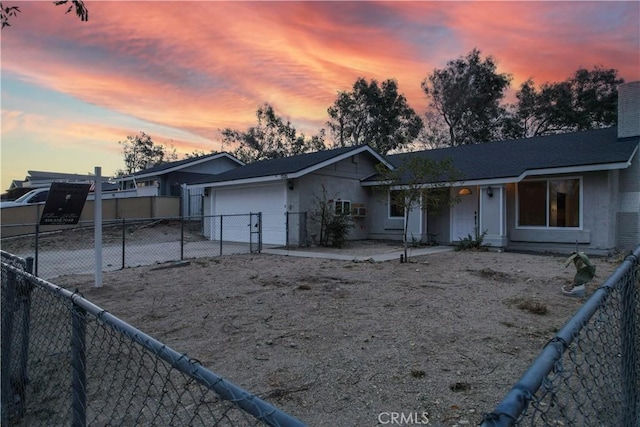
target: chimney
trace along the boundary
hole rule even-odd
[[[618,87],[618,138],[622,138],[640,136],[640,81],[625,83]]]

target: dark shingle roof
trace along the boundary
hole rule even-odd
[[[617,127],[516,140],[484,143],[386,156],[389,161],[397,166],[410,156],[425,156],[437,162],[451,157],[455,168],[462,172],[465,181],[475,180],[509,178],[521,176],[526,171],[545,169],[564,168],[617,163],[629,161],[639,142],[640,138],[617,139]]]
[[[362,148],[362,145],[321,151],[274,159],[259,161],[242,166],[202,180],[200,184],[256,178],[271,176],[293,174],[346,153]]]

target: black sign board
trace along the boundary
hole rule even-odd
[[[63,224],[77,224],[81,214],[90,188],[90,184],[59,183],[56,182],[51,185],[40,221],[40,225]]]

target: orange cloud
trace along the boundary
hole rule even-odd
[[[115,142],[141,130],[153,135],[159,141],[175,141],[176,148],[183,151],[219,149],[219,128],[243,129],[255,123],[255,108],[267,101],[308,135],[316,132],[327,119],[327,111],[339,90],[349,90],[358,76],[379,81],[394,77],[415,110],[421,114],[427,106],[419,83],[431,72],[476,47],[497,60],[499,71],[514,75],[513,87],[532,76],[537,83],[563,80],[580,66],[590,68],[595,64],[618,69],[627,80],[640,80],[639,32],[640,2],[629,2],[517,2],[102,2],[88,2],[90,21],[85,23],[48,2],[22,2],[21,12],[3,32],[2,82],[10,76],[148,124],[149,129],[135,129],[108,121],[103,117],[70,117],[36,124],[47,129],[51,140],[71,146],[88,138],[82,127],[92,126],[92,142],[111,151]],[[3,130],[35,129],[31,118],[3,114]]]

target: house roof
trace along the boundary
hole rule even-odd
[[[386,156],[396,167],[411,156],[423,156],[438,162],[450,157],[456,169],[463,173],[463,181],[516,182],[529,175],[541,174],[564,173],[626,168],[637,150],[640,137],[617,139],[617,127],[523,139],[485,143],[399,154]],[[375,181],[375,176],[368,180],[372,185]]]
[[[296,178],[341,160],[363,152],[367,152],[379,161],[391,167],[387,160],[367,145],[354,146],[320,151],[292,156],[255,162],[219,174],[208,178],[198,183],[192,183],[191,186],[206,186],[210,184],[219,184],[232,182],[239,183],[291,178]]]
[[[228,153],[224,152],[222,153],[212,153],[207,155],[196,157],[165,163],[155,166],[127,175],[117,178],[121,180],[134,178],[138,179],[148,177],[152,177],[176,171],[215,159],[225,157],[237,163],[241,166],[245,163]]]

